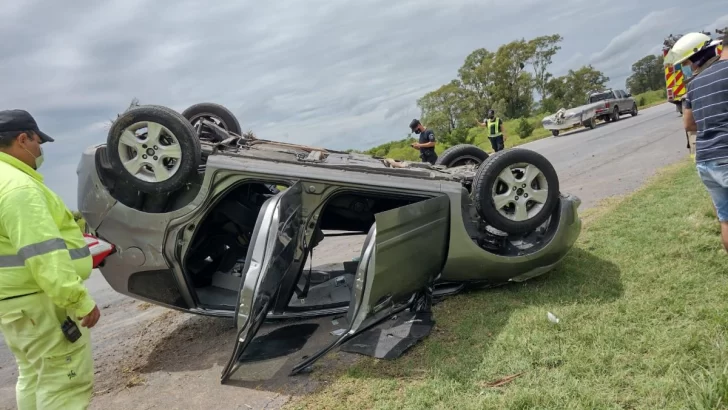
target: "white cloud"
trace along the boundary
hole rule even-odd
[[[716,29],[725,29],[728,25],[728,14],[725,14],[717,19],[712,23],[704,27],[704,31],[710,32],[714,34],[714,38],[720,38],[715,32]]]

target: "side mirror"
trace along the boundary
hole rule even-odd
[[[627,93],[627,97],[632,97],[632,94],[631,93]]]

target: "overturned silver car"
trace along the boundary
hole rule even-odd
[[[265,320],[341,315],[345,328],[327,335],[325,347],[300,359],[289,373],[300,373],[329,350],[349,341],[396,314],[406,311],[427,311],[433,296],[451,294],[469,286],[493,286],[526,280],[549,271],[568,253],[580,233],[579,198],[560,192],[556,172],[544,157],[527,149],[510,149],[491,156],[471,144],[452,147],[441,155],[437,165],[404,162],[358,154],[263,140],[242,132],[236,118],[223,106],[199,103],[181,114],[165,107],[150,105],[132,106],[114,121],[105,143],[85,149],[78,168],[78,204],[91,233],[115,245],[117,251],[99,268],[112,288],[121,293],[170,308],[205,315],[234,317],[239,331],[235,350],[222,376],[226,382]],[[320,267],[305,266],[324,237],[334,241],[342,232],[365,236],[359,257]]]

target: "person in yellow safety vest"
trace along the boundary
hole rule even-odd
[[[502,120],[498,117],[495,116],[495,111],[491,108],[488,112],[488,116],[483,123],[476,121],[480,127],[486,127],[488,130],[488,138],[495,153],[504,149],[504,145],[507,138],[504,131]]]
[[[92,272],[92,258],[81,231],[61,199],[46,186],[37,170],[43,162],[42,144],[55,141],[40,130],[35,120],[27,111],[19,110],[0,111],[0,327],[7,346],[16,358],[18,369],[18,379],[16,385],[16,400],[18,409],[87,409],[92,394],[94,373],[89,330],[99,321],[100,312],[83,283]]]

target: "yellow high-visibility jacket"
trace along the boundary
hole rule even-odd
[[[43,291],[58,307],[75,311],[79,317],[85,316],[94,308],[95,304],[83,283],[90,275],[92,268],[92,259],[82,233],[71,213],[60,198],[44,184],[42,175],[16,158],[0,152],[0,300]]]

